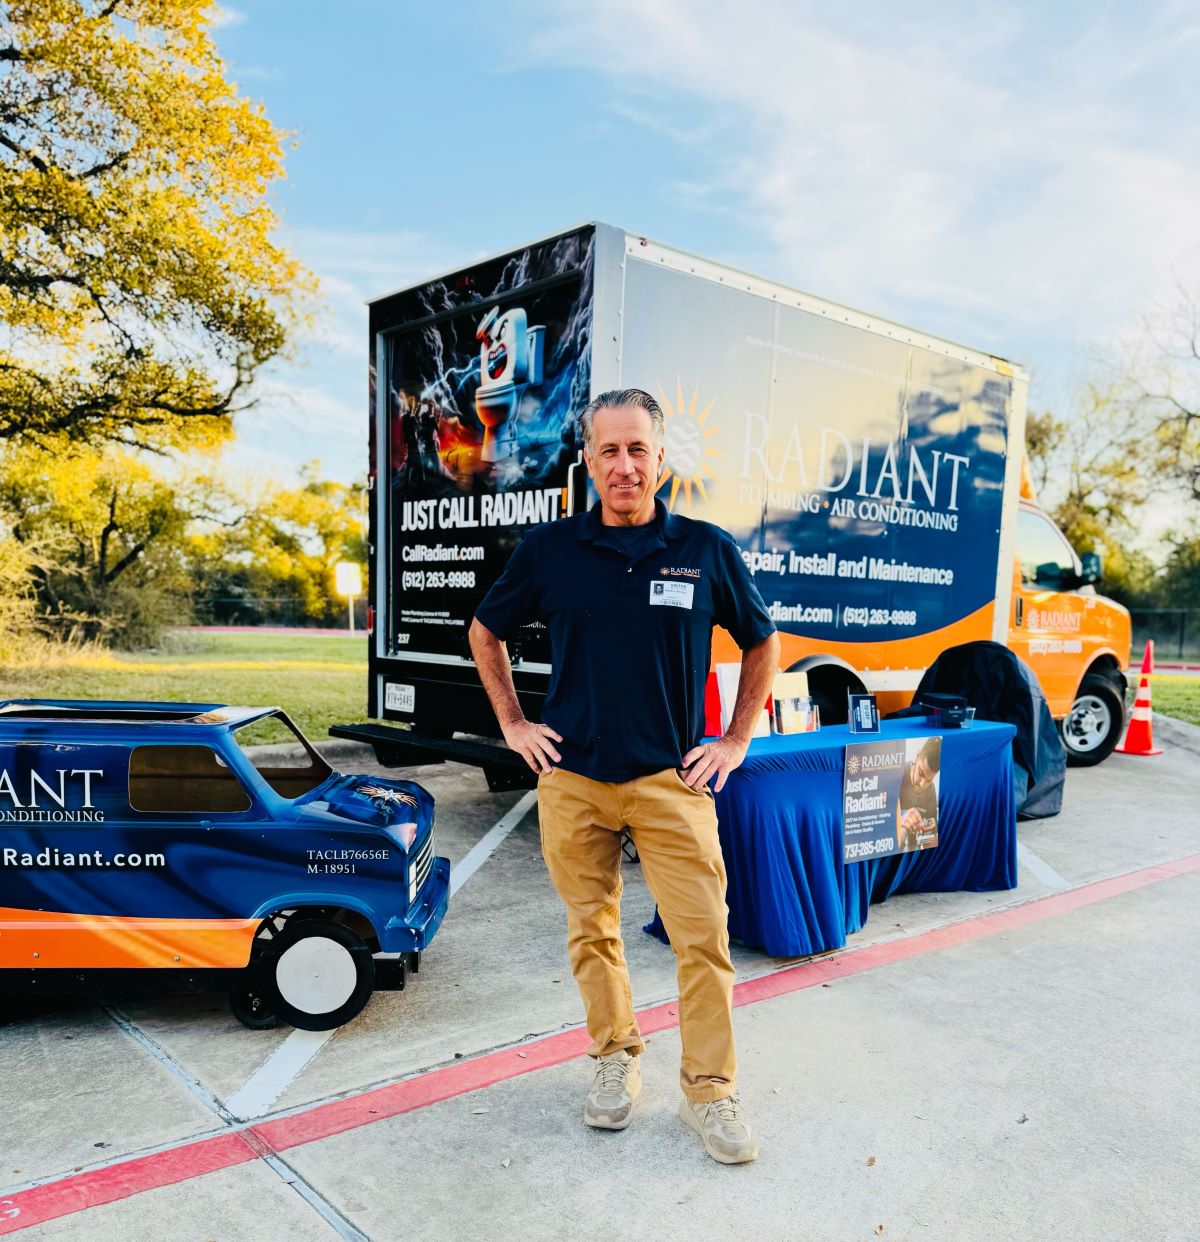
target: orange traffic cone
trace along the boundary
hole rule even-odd
[[[1147,756],[1163,754],[1162,749],[1154,746],[1152,734],[1152,701],[1147,669],[1148,665],[1152,667],[1152,650],[1148,642],[1139,688],[1135,700],[1125,738],[1115,749],[1118,753]]]
[[[1153,639],[1147,640],[1141,670],[1142,675],[1153,675],[1154,653]]]

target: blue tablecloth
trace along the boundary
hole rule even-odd
[[[1011,890],[1017,883],[1016,830],[1011,744],[1016,729],[1007,724],[978,721],[966,730],[927,728],[921,719],[883,721],[879,735],[852,735],[846,726],[825,727],[817,733],[754,739],[744,761],[715,799],[727,875],[730,936],[776,956],[804,956],[843,946],[847,935],[865,926],[869,905],[896,893]],[[842,812],[844,747],[851,742],[932,736],[943,736],[937,846],[929,850],[845,864],[842,859]],[[658,914],[645,930],[666,939]]]

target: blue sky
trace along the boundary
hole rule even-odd
[[[599,219],[1020,362],[1032,373],[1031,406],[1065,409],[1075,386],[1102,371],[1177,286],[1200,278],[1200,111],[1193,82],[1200,55],[1200,11],[1194,3],[807,4],[796,0],[599,0],[591,5],[539,2],[424,4],[378,0],[242,0],[223,8],[215,36],[234,80],[296,138],[277,199],[289,245],[322,279],[322,318],[289,362],[263,378],[259,409],[240,417],[236,467],[287,481],[304,460],[319,459],[327,476],[350,479],[366,468],[366,300],[585,219]]]

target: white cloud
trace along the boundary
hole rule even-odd
[[[323,476],[348,481],[363,476],[367,470],[368,418],[367,403],[366,348],[364,343],[361,369],[346,370],[345,383],[323,384],[307,382],[303,369],[289,369],[256,384],[256,405],[235,417],[237,439],[226,451],[224,460],[233,468],[291,484],[300,467],[310,461],[320,461]]]
[[[1034,404],[1045,405],[1047,373],[1074,380],[1082,363],[1073,343],[1113,342],[1129,332],[1152,303],[1170,301],[1175,280],[1200,271],[1200,139],[1190,78],[1200,27],[1185,0],[1123,11],[998,3],[976,9],[931,4],[828,6],[785,0],[748,0],[735,7],[713,0],[606,0],[605,4],[565,6],[546,0],[523,0],[505,70],[549,66],[592,73],[607,89],[603,115],[677,148],[685,165],[668,188],[680,210],[720,213],[729,243],[719,257],[816,292],[1016,359],[1035,368]],[[299,343],[297,364],[276,369],[259,411],[242,422],[247,452],[298,464],[318,456],[336,478],[360,474],[366,459],[367,301],[479,258],[414,232],[299,229],[285,235],[290,248],[321,278],[323,310]]]
[[[246,65],[236,65],[231,67],[231,75],[237,81],[251,80],[269,82],[275,82],[284,80],[285,75],[280,67],[252,64]]]
[[[210,29],[215,30],[243,25],[248,21],[247,15],[242,11],[226,5],[218,5],[212,9],[209,19]]]
[[[297,257],[315,272],[320,282],[320,300],[313,323],[301,330],[290,361],[278,363],[255,386],[256,405],[237,418],[237,439],[227,452],[228,468],[289,483],[303,464],[319,459],[324,476],[348,482],[365,474],[368,467],[368,302],[469,261],[472,256],[448,253],[419,233],[400,231],[361,233],[315,229],[294,229],[283,232],[282,240]]]
[[[257,405],[240,417],[254,417],[269,410],[275,417],[279,431],[309,431],[316,428],[326,435],[362,434],[365,441],[364,411],[331,394],[323,388],[276,378],[264,381],[258,387]]]
[[[366,360],[367,302],[436,275],[465,260],[463,255],[449,256],[442,246],[415,232],[397,231],[371,233],[316,229],[287,229],[281,237],[297,257],[316,274],[320,282],[321,302],[314,325],[303,342],[351,355]]]
[[[652,130],[684,145],[694,145],[710,140],[712,130],[708,127],[690,127],[674,124],[656,107],[657,100],[638,101],[631,97],[622,96],[608,102],[607,110],[614,115],[639,127]]]
[[[1115,337],[1183,269],[1200,268],[1195,204],[1200,201],[1200,136],[1193,111],[1171,106],[1173,83],[1180,101],[1191,99],[1189,55],[1200,32],[1183,7],[1166,6],[1121,28],[1101,14],[1072,30],[1053,23],[1070,20],[1014,5],[989,6],[985,11],[797,4],[788,0],[759,0],[732,8],[715,0],[611,0],[606,6],[536,6],[541,33],[530,46],[533,62],[589,68],[616,88],[609,110],[663,134],[680,129],[678,118],[687,106],[690,122],[678,133],[713,201],[737,201],[752,252],[773,251],[772,273],[827,297],[891,315],[1001,353],[1036,352],[1039,343]],[[693,137],[719,118],[724,127],[702,178]],[[660,121],[646,121],[648,92],[657,92]]]

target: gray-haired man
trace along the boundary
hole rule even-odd
[[[778,663],[778,637],[734,541],[716,526],[669,513],[654,497],[664,458],[662,410],[647,392],[631,388],[597,396],[582,415],[585,460],[600,501],[591,511],[531,530],[478,610],[471,628],[472,652],[507,742],[537,771],[543,855],[567,910],[571,967],[583,997],[596,1068],[583,1119],[592,1126],[619,1130],[628,1125],[640,1090],[639,1055],[644,1048],[635,1017],[620,933],[620,836],[628,826],[677,957],[682,1051],[680,1115],[718,1162],[739,1163],[754,1159],[758,1150],[734,1093],[735,1063],[731,1012],[733,969],[729,958],[725,882],[710,779],[720,788],[742,759]],[[553,670],[540,724],[526,720],[516,697],[504,641],[531,620],[543,620],[551,636]],[[728,629],[745,653],[734,719],[724,737],[703,745],[704,693],[714,624]]]

